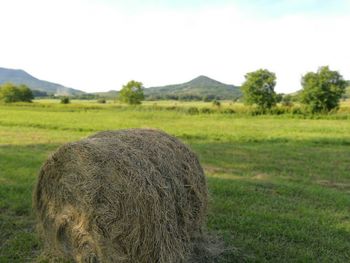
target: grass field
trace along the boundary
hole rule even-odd
[[[41,262],[41,245],[34,231],[34,220],[31,208],[31,194],[39,168],[50,153],[63,143],[79,139],[101,130],[140,127],[159,128],[183,140],[198,154],[207,174],[211,197],[208,224],[209,229],[223,237],[227,245],[237,248],[225,258],[229,262],[350,262],[350,119],[327,119],[291,118],[287,116],[245,116],[230,114],[203,114],[193,115],[175,111],[141,110],[137,108],[117,107],[86,102],[75,102],[69,105],[54,104],[50,101],[42,101],[27,105],[0,105],[0,262]]]

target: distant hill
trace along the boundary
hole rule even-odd
[[[232,85],[225,84],[205,76],[200,76],[190,81],[182,84],[169,85],[158,87],[145,88],[144,92],[146,97],[146,98],[163,99],[175,97],[189,97],[187,98],[195,97],[202,98],[206,96],[215,97],[222,99],[232,99],[241,97],[241,92],[239,87]]]
[[[150,100],[169,99],[176,98],[201,99],[206,96],[209,96],[213,98],[217,97],[221,99],[232,99],[241,97],[241,92],[239,87],[232,85],[224,84],[220,82],[205,76],[200,76],[190,81],[182,84],[167,85],[159,87],[155,87],[145,88],[144,92],[146,99]],[[119,92],[115,90],[111,90],[107,92],[98,92],[92,93],[95,95],[106,98],[116,98]]]
[[[10,82],[17,85],[22,84],[27,85],[30,89],[34,90],[43,91],[49,94],[54,95],[60,95],[71,96],[84,94],[84,92],[82,91],[66,87],[62,85],[38,79],[29,74],[23,70],[10,69],[4,68],[0,68],[0,85],[7,82]]]

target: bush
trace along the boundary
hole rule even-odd
[[[213,110],[209,108],[203,107],[205,108],[201,108],[200,111],[201,113],[208,114],[213,113]]]
[[[199,114],[199,111],[197,107],[191,107],[187,109],[187,113],[192,115]]]
[[[198,96],[199,95],[189,94],[184,94],[179,96],[179,100],[184,101],[198,101],[202,100],[202,97]]]
[[[221,105],[221,102],[217,100],[215,100],[212,102],[213,106],[218,107],[222,106]]]
[[[291,109],[291,113],[294,115],[298,115],[305,114],[305,108],[304,108],[293,106]]]
[[[101,98],[97,100],[97,103],[104,104],[106,103],[106,99],[102,98]]]
[[[22,102],[32,102],[33,97],[33,93],[32,92],[28,87],[24,85],[20,85],[18,86],[11,83],[6,83],[0,86],[0,100],[4,101],[5,103]]]
[[[70,102],[70,101],[69,97],[62,97],[60,102],[62,103],[60,104],[69,104]]]
[[[258,107],[248,107],[246,113],[247,111],[247,114],[254,116],[266,114],[266,110]]]
[[[282,106],[290,107],[293,106],[292,97],[291,95],[284,95],[281,101]]]
[[[203,97],[203,101],[206,102],[210,102],[214,100],[215,100],[215,95],[207,95]]]
[[[273,107],[270,110],[269,108],[269,113],[275,115],[279,115],[287,113],[289,111],[286,108],[282,107],[275,107],[277,106]]]
[[[178,109],[177,106],[173,105],[174,106],[168,106],[164,108],[167,110],[172,111],[176,111]]]
[[[225,114],[233,114],[236,112],[232,109],[230,108],[226,108],[221,111],[221,112]]]
[[[166,96],[165,94],[165,99],[168,100],[179,100],[179,96],[178,95],[168,94]]]

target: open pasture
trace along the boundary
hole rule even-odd
[[[254,116],[216,113],[191,115],[178,111],[150,110],[128,107],[117,107],[113,104],[101,105],[90,102],[74,102],[68,105],[60,105],[47,101],[16,105],[0,105],[0,262],[36,262],[45,261],[41,251],[42,244],[38,241],[34,227],[34,219],[31,208],[31,195],[39,168],[48,155],[63,143],[83,138],[98,131],[137,127],[162,129],[184,141],[198,154],[206,173],[211,197],[208,221],[209,229],[223,237],[227,245],[236,248],[225,256],[227,262],[350,262],[350,121],[346,118],[337,120],[329,118],[293,118],[286,116]],[[151,106],[152,102],[147,102],[143,107]]]

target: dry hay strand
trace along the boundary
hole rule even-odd
[[[61,147],[51,156],[41,168],[36,188],[33,197],[33,204],[38,220],[38,229],[47,250],[53,255],[77,262],[120,262],[125,263],[134,262],[157,263],[184,262],[213,262],[213,254],[210,246],[211,242],[206,242],[206,235],[204,229],[208,198],[206,181],[203,170],[195,154],[179,140],[160,131],[148,129],[130,129],[125,130],[101,132],[80,141],[66,144]]]

